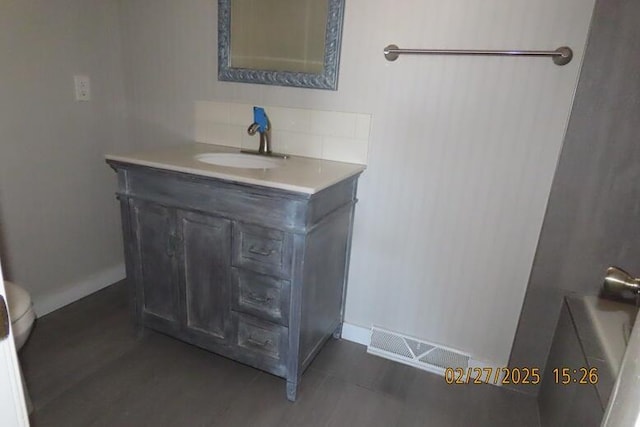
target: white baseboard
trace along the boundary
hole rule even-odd
[[[120,264],[104,270],[103,270],[81,280],[67,285],[63,288],[49,294],[34,298],[34,308],[37,316],[43,316],[102,289],[123,279],[126,277],[125,268],[124,264]]]
[[[370,344],[371,334],[371,328],[368,328],[344,322],[342,330],[341,338],[346,340],[367,346]]]

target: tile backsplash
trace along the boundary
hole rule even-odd
[[[353,113],[290,108],[260,105],[265,108],[272,125],[272,151],[294,155],[363,164],[367,163],[371,118],[370,114]],[[260,140],[257,135],[251,136],[247,134],[247,129],[253,118],[253,104],[247,104],[207,101],[196,101],[195,106],[195,141],[203,143],[208,143],[248,149],[257,149]]]

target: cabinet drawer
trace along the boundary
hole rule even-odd
[[[291,270],[292,250],[292,235],[279,230],[270,229],[239,223],[234,223],[233,252],[233,266],[241,267],[261,273],[274,275],[279,277],[288,278]]]
[[[265,357],[274,361],[284,360],[288,339],[288,329],[282,326],[261,320],[252,316],[234,312],[233,315],[237,322],[237,338],[236,345],[240,348],[253,354],[257,365],[264,364],[269,364],[268,360],[263,360]]]
[[[232,268],[232,275],[233,280],[232,287],[233,301],[232,302],[234,310],[249,314],[287,326],[288,324],[290,285],[289,281],[268,276],[237,268]]]

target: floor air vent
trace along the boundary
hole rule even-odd
[[[469,365],[469,356],[462,353],[417,339],[405,336],[401,334],[389,331],[376,327],[372,327],[370,344],[367,349],[368,353],[410,365],[431,372],[443,375],[446,368],[462,368],[466,370]]]

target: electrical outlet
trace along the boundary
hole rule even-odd
[[[75,95],[76,101],[89,101],[91,98],[90,84],[90,80],[88,76],[82,75],[75,75],[74,77],[75,91]]]

